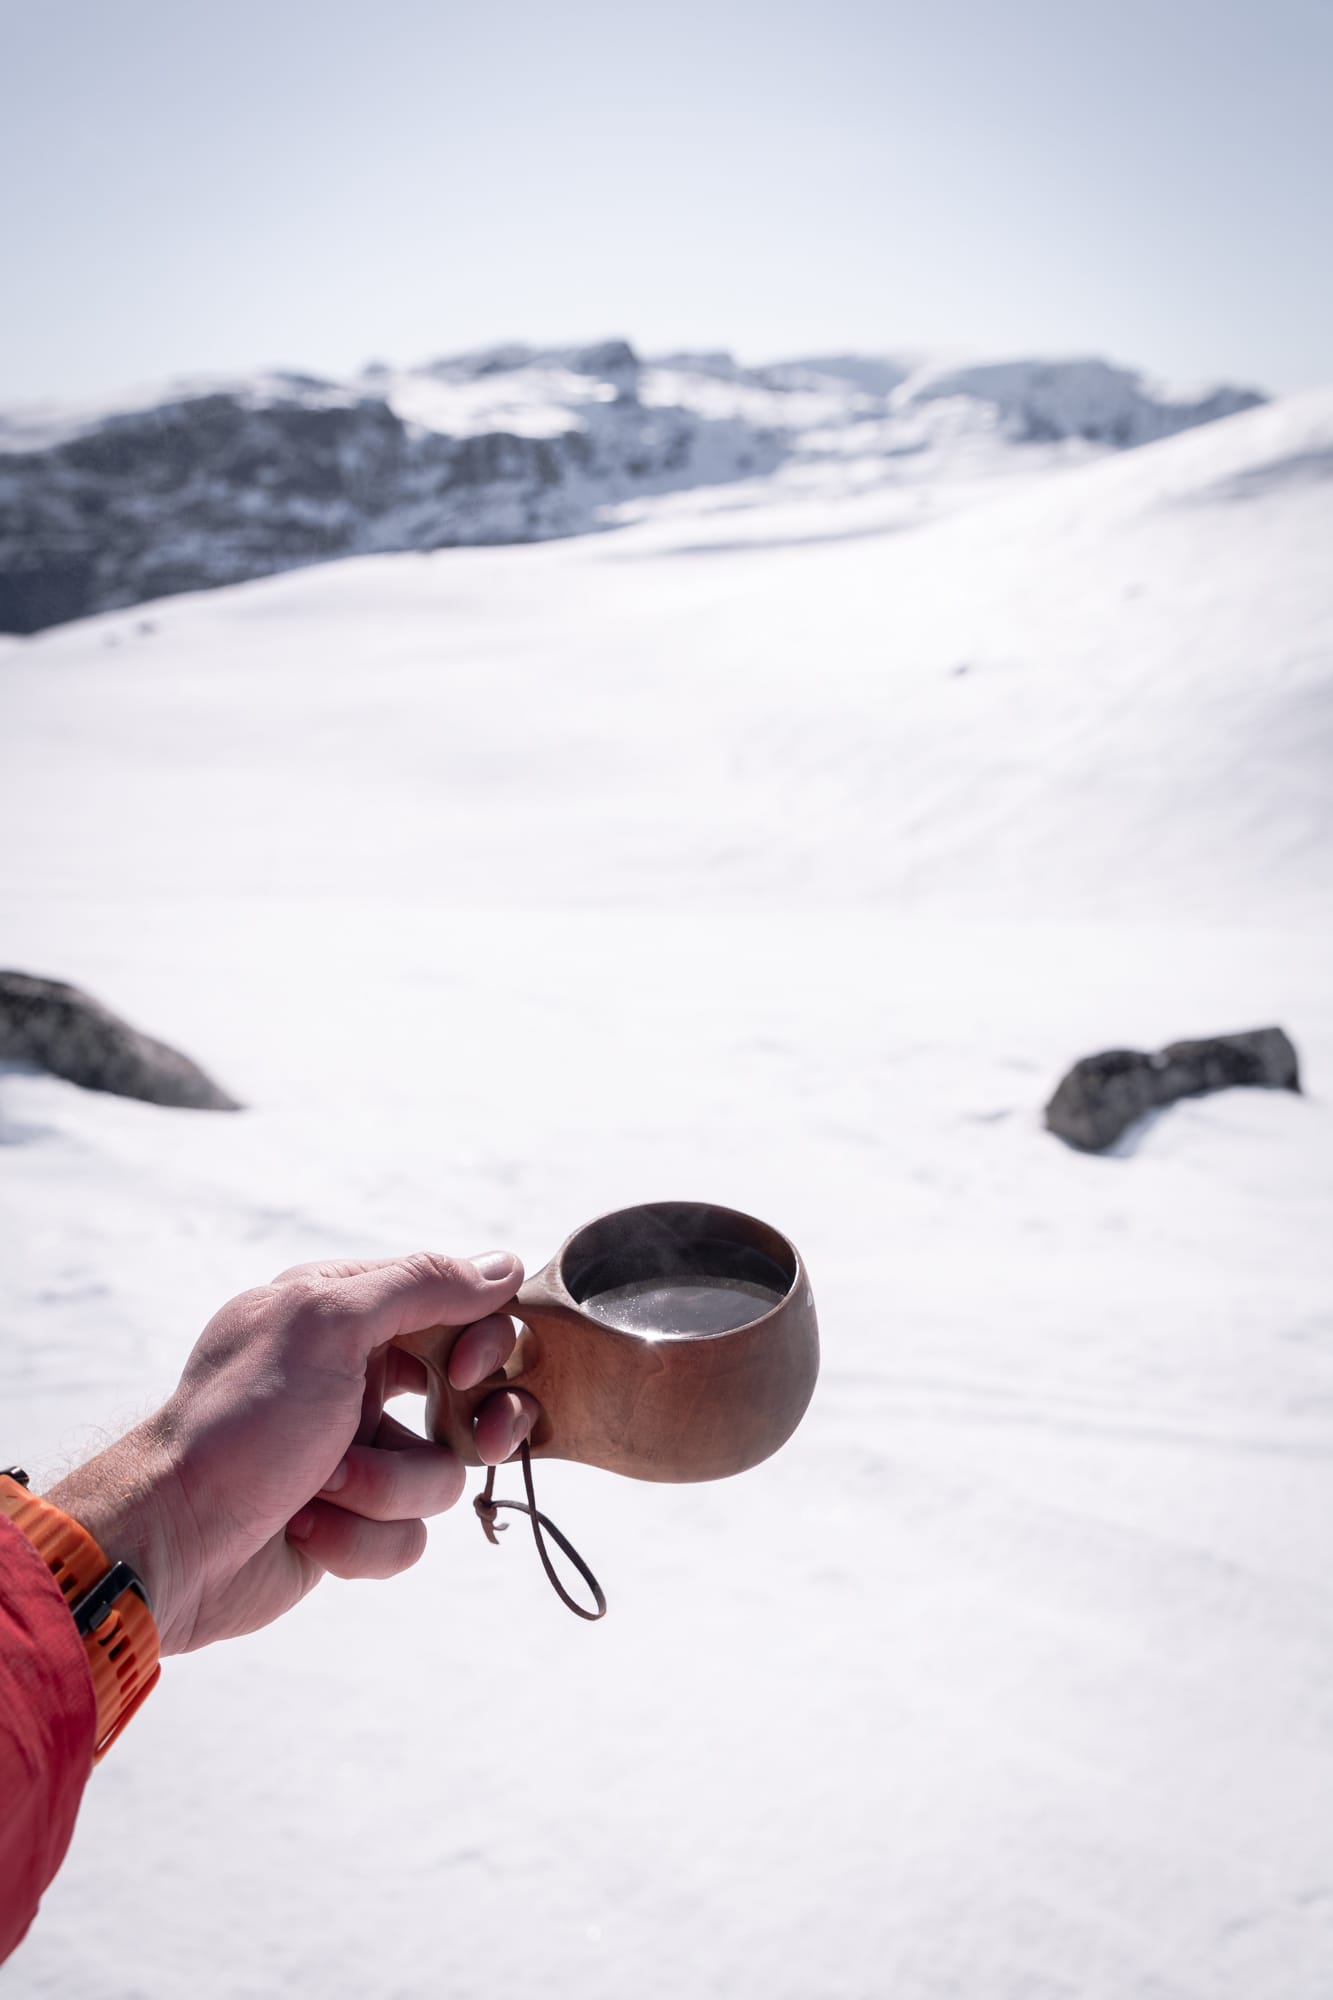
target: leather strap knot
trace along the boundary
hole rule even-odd
[[[529,1446],[526,1438],[519,1447],[527,1501],[498,1500],[493,1497],[496,1467],[489,1466],[484,1491],[475,1497],[473,1504],[488,1540],[498,1547],[498,1537],[509,1524],[496,1522],[496,1513],[503,1508],[527,1514],[531,1521],[537,1551],[549,1581],[561,1600],[576,1615],[593,1623],[606,1614],[606,1598],[594,1574],[568,1540],[537,1507],[536,1502]],[[568,1592],[558,1576],[546,1545],[543,1530],[572,1563],[591,1590],[596,1608],[591,1610],[579,1604]]]

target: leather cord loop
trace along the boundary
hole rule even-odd
[[[498,1536],[508,1524],[496,1522],[495,1515],[501,1509],[508,1509],[529,1515],[538,1554],[549,1581],[563,1603],[577,1616],[594,1622],[606,1614],[607,1602],[599,1583],[587,1564],[557,1527],[537,1509],[529,1447],[526,1438],[521,1445],[521,1460],[527,1501],[497,1500],[493,1497],[496,1467],[489,1467],[484,1490],[474,1500],[474,1507],[489,1541],[498,1546]],[[573,1598],[559,1578],[547,1548],[543,1530],[577,1569],[591,1591],[596,1608],[588,1609]]]

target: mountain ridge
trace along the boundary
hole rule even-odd
[[[723,351],[645,356],[617,337],[582,347],[498,346],[401,370],[379,362],[346,379],[282,371],[237,378],[203,378],[84,409],[0,413],[0,631],[23,635],[84,615],[357,554],[546,540],[619,525],[674,495],[782,490],[807,507],[836,494],[912,493],[917,506],[953,505],[976,482],[1029,474],[1083,455],[1123,450],[1246,410],[1266,400],[1259,392],[1225,385],[1200,396],[1160,389],[1139,373],[1093,359],[930,364],[911,356],[826,356],[747,366]]]

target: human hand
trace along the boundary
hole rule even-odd
[[[446,1365],[452,1388],[474,1389],[508,1361],[516,1338],[504,1311],[522,1280],[522,1265],[510,1252],[495,1252],[473,1261],[425,1253],[377,1262],[302,1265],[229,1302],[205,1328],[170,1399],[155,1415],[51,1489],[46,1497],[83,1524],[110,1557],[134,1566],[150,1595],[165,1655],[256,1630],[288,1610],[328,1572],[345,1578],[383,1578],[411,1567],[426,1547],[425,1518],[454,1506],[465,1486],[465,1467],[453,1450],[423,1441],[384,1412],[386,1399],[425,1388],[424,1364],[391,1343],[436,1326],[459,1328]],[[484,1464],[507,1459],[532,1428],[539,1406],[522,1391],[497,1389],[478,1408],[473,1437]]]

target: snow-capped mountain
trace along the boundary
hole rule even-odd
[[[909,359],[831,356],[746,368],[722,352],[641,358],[623,339],[581,348],[505,346],[402,371],[376,363],[348,381],[284,374],[183,383],[98,408],[25,410],[0,417],[0,631],[26,633],[93,612],[355,554],[542,540],[620,524],[679,494],[724,496],[732,534],[750,502],[784,497],[806,515],[812,500],[859,495],[874,526],[950,506],[977,488],[1061,462],[1147,442],[1261,402],[1255,391],[1224,387],[1201,395],[1177,395],[1095,359],[930,367]]]

